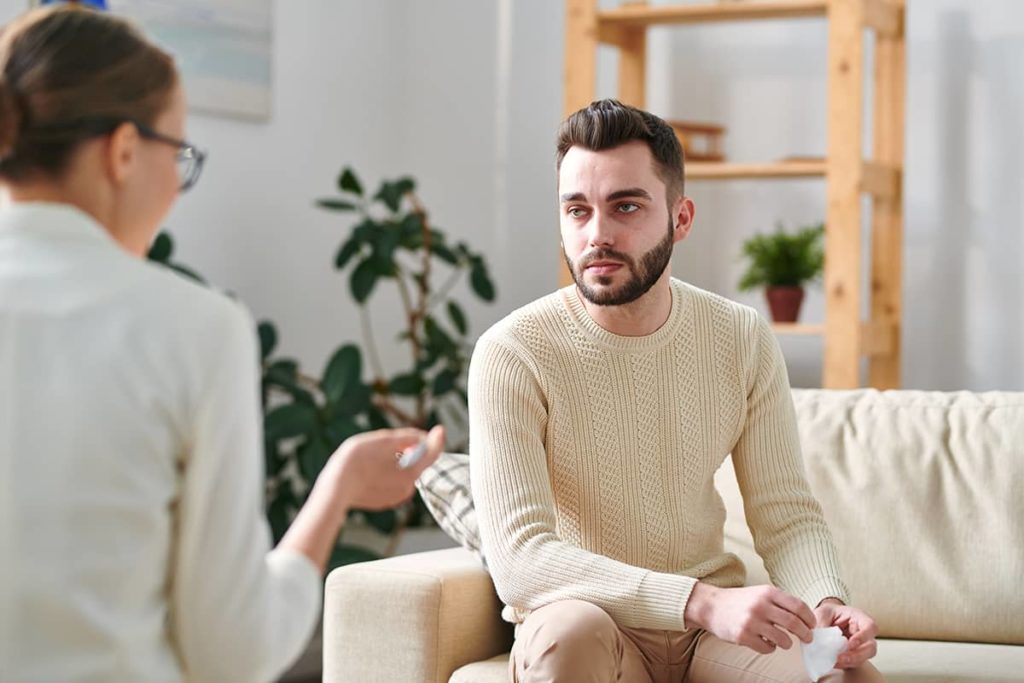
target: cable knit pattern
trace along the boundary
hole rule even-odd
[[[814,605],[829,595],[847,600],[830,534],[805,481],[784,361],[770,327],[751,309],[673,279],[670,317],[655,334],[624,338],[601,329],[590,317],[570,286],[510,314],[481,337],[474,353],[469,379],[471,476],[484,551],[508,620],[520,623],[532,610],[558,600],[581,599],[600,606],[622,626],[682,631],[685,604],[697,579],[725,587],[742,585],[746,574],[739,558],[723,551],[724,506],[713,486],[713,474],[731,451],[756,545],[775,584]]]

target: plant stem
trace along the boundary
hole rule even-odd
[[[431,235],[427,213],[425,209],[414,193],[410,192],[406,195],[413,207],[414,212],[419,216],[423,233],[423,267],[421,277],[417,279],[419,294],[419,302],[416,312],[417,318],[410,321],[410,326],[413,330],[417,321],[425,318],[428,308],[428,302],[430,293]],[[425,392],[421,392],[417,397],[416,408],[416,414],[420,423],[424,424],[426,420],[426,411]],[[419,362],[419,353],[416,353],[415,363]]]
[[[382,411],[391,415],[401,421],[403,426],[422,427],[423,422],[417,422],[415,417],[402,410],[389,400],[383,397],[375,397],[373,400],[375,407]]]
[[[379,382],[385,381],[383,374],[383,367],[379,357],[373,334],[369,311],[366,307],[360,305],[360,316],[362,331],[362,335],[364,339],[373,373],[375,374]]]
[[[462,275],[462,266],[456,266],[453,272],[438,290],[436,294],[433,296],[428,304],[428,310],[432,309],[438,304],[445,300],[450,292],[461,277]]]

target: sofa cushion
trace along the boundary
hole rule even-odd
[[[840,554],[843,575],[856,604],[875,616],[884,637],[1024,644],[1024,593],[1021,589],[1024,562],[1024,394],[855,390],[851,391],[796,390],[794,394],[804,459],[812,491],[821,503]],[[717,474],[716,485],[727,507],[726,548],[738,554],[748,567],[750,584],[768,580],[743,520],[742,500],[728,465]]]
[[[885,676],[887,683],[1020,683],[1024,670],[1024,647],[1018,646],[944,642],[882,639],[879,643],[878,655],[872,661]]]
[[[469,454],[444,452],[436,462],[422,474],[416,482],[416,486],[424,503],[440,527],[457,543],[471,552],[486,566],[482,550],[477,518],[470,491]]]
[[[449,680],[449,683],[508,683],[512,680],[509,671],[509,653],[491,659],[466,665],[455,671]]]

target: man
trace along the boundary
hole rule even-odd
[[[867,660],[875,654],[876,625],[866,613],[849,606],[830,533],[805,480],[793,407],[783,357],[769,326],[753,310],[671,278],[672,247],[687,237],[694,222],[694,202],[683,194],[683,155],[672,129],[659,117],[606,99],[570,115],[559,131],[557,158],[562,248],[575,283],[511,314],[480,337],[470,369],[471,477],[485,555],[508,619],[518,624],[511,666],[516,681],[806,681],[796,638],[809,643],[813,627],[839,625],[850,640],[838,663],[850,680],[882,680]],[[713,474],[731,452],[755,541],[776,586],[742,587],[746,571],[738,558],[723,551],[724,508],[713,486]]]

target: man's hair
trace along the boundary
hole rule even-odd
[[[557,138],[556,169],[560,169],[561,163],[570,148],[576,146],[593,151],[600,151],[614,148],[631,141],[641,141],[647,144],[654,159],[656,173],[666,186],[668,204],[684,194],[684,158],[682,148],[672,128],[662,119],[648,112],[621,103],[613,99],[605,99],[596,101],[572,114],[561,124]]]

